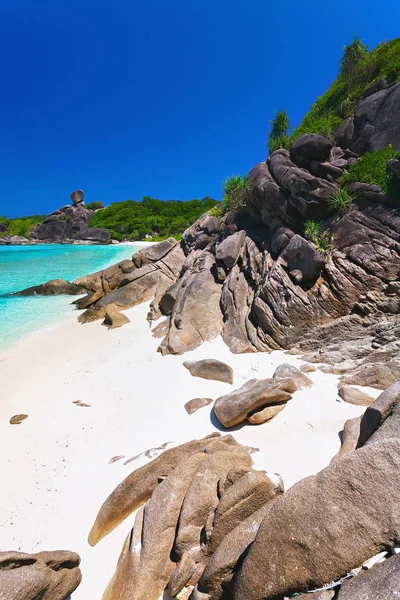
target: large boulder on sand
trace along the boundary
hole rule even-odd
[[[326,583],[340,578],[381,550],[385,549],[398,539],[400,524],[400,488],[392,476],[400,470],[400,440],[389,439],[378,443],[374,443],[352,452],[314,476],[306,478],[295,485],[272,505],[261,525],[256,538],[238,575],[234,596],[235,600],[260,600],[264,598],[282,598],[298,592],[321,587]]]
[[[262,380],[252,379],[245,384],[240,388],[220,397],[215,401],[214,408],[215,413],[220,423],[225,427],[232,427],[242,422],[253,412],[263,407],[278,404],[288,400],[292,397],[291,394],[296,391],[297,387],[293,379],[264,379]]]
[[[79,556],[73,552],[65,551],[42,552],[35,554],[27,554],[20,552],[9,551],[0,553],[0,599],[5,600],[67,600],[79,585],[81,581],[80,560]]]
[[[208,452],[215,448],[224,448],[237,445],[236,441],[230,435],[221,437],[217,432],[200,440],[195,440],[167,450],[148,464],[133,472],[114,490],[103,504],[89,535],[89,543],[93,546],[109,533],[135,510],[149,499],[161,480],[169,475],[183,459],[193,454],[207,450]]]
[[[105,310],[105,314],[104,323],[109,329],[114,329],[120,327],[125,324],[130,322],[130,319],[126,315],[121,312],[115,304],[109,304]]]
[[[185,361],[183,364],[189,371],[192,376],[198,377],[211,380],[220,381],[232,384],[233,382],[233,371],[231,367],[224,362],[214,359],[202,359],[204,360],[192,361]]]

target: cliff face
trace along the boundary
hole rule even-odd
[[[82,190],[77,190],[71,194],[72,205],[65,206],[54,212],[41,223],[34,228],[31,233],[32,239],[42,242],[48,243],[67,242],[72,243],[76,241],[81,242],[88,242],[106,244],[110,242],[110,233],[107,229],[89,228],[88,226],[95,212],[85,207],[84,202],[84,194]]]

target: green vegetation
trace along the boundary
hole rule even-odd
[[[380,149],[374,152],[364,154],[357,161],[344,176],[341,181],[341,185],[345,186],[353,182],[360,182],[377,185],[381,187],[385,193],[395,199],[400,200],[400,185],[393,173],[388,170],[387,165],[388,160],[397,157],[398,153],[390,145],[385,148]]]
[[[278,112],[275,117],[271,122],[271,130],[269,136],[268,148],[270,153],[278,149],[287,147],[289,142],[290,119],[287,111],[283,110]]]
[[[202,200],[191,200],[186,202],[173,200],[163,201],[145,196],[141,202],[130,200],[113,204],[95,213],[89,226],[110,229],[112,238],[120,240],[127,238],[134,240],[140,240],[148,236],[157,240],[171,236],[178,237],[205,212],[211,209],[218,204],[216,200],[207,197]]]
[[[400,38],[382,43],[370,52],[357,36],[350,45],[346,46],[341,60],[338,77],[327,91],[317,100],[298,127],[293,131],[291,135],[280,139],[280,147],[285,147],[289,149],[295,140],[305,133],[312,133],[319,134],[332,140],[336,130],[342,123],[344,118],[352,114],[367,88],[384,77],[390,83],[400,80]]]
[[[336,191],[327,202],[327,206],[330,211],[335,212],[344,213],[348,211],[351,207],[353,203],[356,198],[356,194],[351,191],[347,186],[342,187],[336,190]]]
[[[97,210],[105,208],[103,202],[99,201],[96,201],[85,205],[85,209],[86,208],[90,210]]]
[[[244,208],[246,203],[246,195],[249,188],[249,184],[247,176],[237,175],[228,178],[224,184],[224,197],[222,205],[222,212],[224,213],[230,210],[240,210]]]
[[[0,237],[3,237],[7,235],[16,236],[22,236],[28,238],[30,237],[30,230],[38,224],[43,222],[47,215],[32,215],[34,216],[22,217],[13,219],[9,219],[5,216],[0,217],[0,224],[5,224],[7,227],[7,231],[3,232],[0,232]]]
[[[304,232],[305,236],[313,242],[317,250],[322,254],[326,254],[330,252],[333,248],[333,241],[332,237],[324,230],[321,221],[307,220],[304,225]]]

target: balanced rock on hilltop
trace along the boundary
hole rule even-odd
[[[76,190],[71,195],[72,206],[65,206],[54,212],[32,230],[31,235],[32,239],[38,241],[47,243],[68,242],[87,242],[105,244],[110,243],[110,233],[107,229],[92,228],[88,227],[93,217],[94,211],[84,206],[84,192],[81,190]]]

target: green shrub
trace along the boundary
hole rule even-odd
[[[327,203],[328,209],[333,212],[345,213],[350,209],[353,203],[356,198],[356,194],[348,189],[346,185],[342,188],[337,189],[335,193],[331,196]]]
[[[210,216],[214,216],[215,217],[220,218],[224,215],[223,206],[220,204],[217,205],[215,205],[209,212]]]
[[[105,208],[103,202],[99,201],[95,201],[84,206],[88,209],[91,210],[97,210]]]
[[[249,186],[248,177],[240,175],[236,175],[228,178],[224,184],[224,193],[223,208],[224,212],[231,210],[239,210],[243,209],[246,203],[246,197]]]
[[[394,174],[389,171],[387,167],[387,160],[397,157],[397,153],[390,145],[385,148],[380,149],[374,152],[367,153],[360,157],[355,164],[350,168],[348,173],[344,175],[341,181],[341,185],[345,186],[353,182],[361,182],[380,186],[384,192],[396,200],[400,200],[400,186]]]
[[[321,222],[313,220],[307,220],[304,225],[304,232],[305,236],[313,242],[317,250],[322,254],[326,254],[330,252],[333,248],[333,241],[332,237],[324,230]]]

